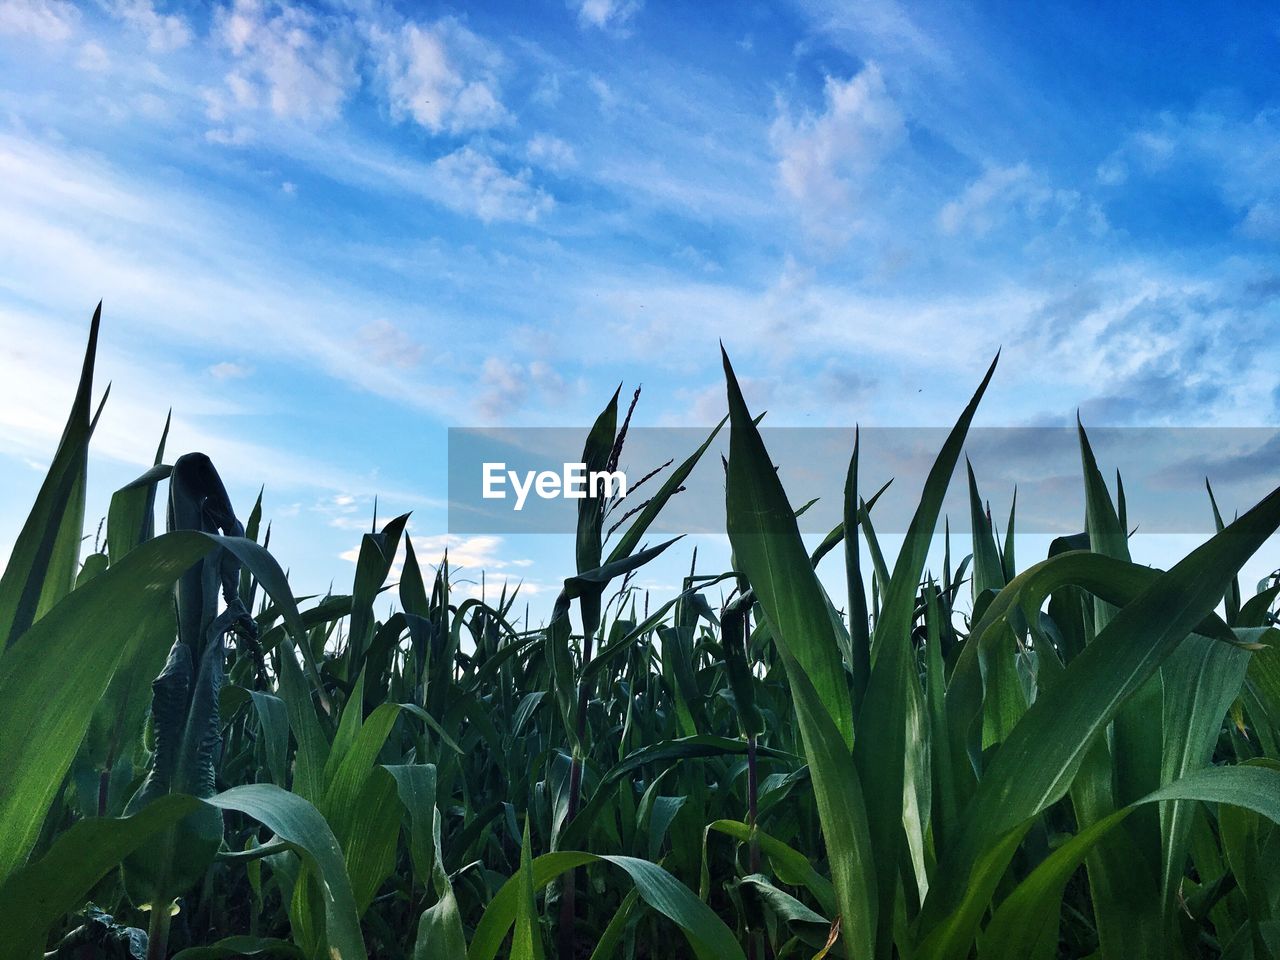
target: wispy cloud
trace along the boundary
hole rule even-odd
[[[227,361],[223,361],[208,367],[208,374],[219,381],[243,379],[252,374],[252,369],[244,364]]]
[[[391,321],[384,318],[366,324],[359,332],[359,344],[371,359],[380,366],[411,369],[420,363],[425,353],[425,346],[413,339],[408,333]]]
[[[0,7],[0,34],[23,37],[30,37],[45,43],[55,43],[67,40],[73,35],[78,18],[78,12],[72,4],[63,0],[6,0]]]
[[[1280,184],[1275,172],[1280,169],[1280,107],[1269,106],[1253,113],[1209,100],[1185,113],[1163,111],[1139,127],[1102,163],[1098,178],[1109,187],[1129,183],[1132,174],[1147,178],[1188,181],[1212,186],[1226,205],[1236,214],[1239,234],[1252,240],[1280,241]]]
[[[636,15],[642,7],[642,0],[570,0],[571,4],[577,11],[579,23],[585,27],[616,30],[624,28]]]
[[[92,41],[82,44],[75,64],[79,69],[93,73],[104,73],[110,69],[111,63],[109,55],[101,45]]]
[[[392,113],[395,118],[410,118],[431,132],[457,134],[488,129],[509,120],[509,114],[502,104],[498,72],[502,65],[501,53],[453,18],[445,18],[431,24],[408,22],[384,26],[375,24],[370,30],[377,71],[384,84]]]
[[[547,584],[525,579],[523,572],[533,565],[529,559],[511,557],[509,546],[502,537],[486,535],[466,536],[447,534],[416,535],[413,531],[414,524],[411,520],[407,529],[413,542],[414,553],[426,577],[447,557],[449,562],[450,582],[454,592],[466,597],[482,598],[493,604],[504,590],[508,596],[518,587],[521,595],[532,597],[546,592],[549,588]],[[387,579],[387,583],[398,583],[403,576],[407,555],[406,543],[402,538]],[[353,565],[359,561],[360,547],[356,545],[341,552],[338,557]]]
[[[846,81],[827,76],[824,89],[824,103],[822,111],[801,111],[797,116],[783,103],[769,135],[778,159],[778,178],[783,189],[816,222],[830,226],[846,226],[858,216],[857,204],[870,184],[870,176],[885,157],[905,139],[906,128],[902,114],[888,92],[880,69],[872,63]]]
[[[260,0],[235,0],[231,6],[217,8],[212,33],[229,54],[232,62],[221,87],[206,90],[209,119],[220,124],[262,111],[273,117],[320,123],[337,117],[348,96],[358,84],[353,37],[340,19],[316,15],[310,8],[280,2],[269,7]]]
[[[1106,216],[1096,201],[1087,201],[1078,191],[1053,187],[1024,162],[1008,167],[992,166],[966,187],[960,195],[944,204],[938,215],[939,228],[948,235],[964,233],[982,237],[1017,217],[1050,225],[1063,222],[1066,217],[1077,216],[1095,236],[1107,229]]]
[[[436,177],[436,192],[439,200],[451,209],[474,215],[486,222],[499,221],[535,221],[554,207],[554,198],[533,182],[531,173],[527,168],[510,173],[492,157],[469,144],[434,162],[431,168]]]
[[[572,145],[557,137],[544,133],[534,134],[526,146],[526,155],[530,162],[556,172],[567,172],[577,166],[577,157]]]
[[[100,394],[110,380],[111,393],[94,436],[96,456],[141,470],[151,464],[167,411],[155,404],[158,397],[174,401],[170,451],[202,450],[210,454],[229,477],[248,478],[283,489],[349,489],[369,484],[369,477],[318,457],[275,447],[241,434],[234,425],[256,399],[254,393],[242,397],[218,386],[236,379],[214,376],[203,382],[180,363],[120,350],[121,329],[109,304],[104,307],[104,338],[100,350],[97,381]],[[82,322],[55,321],[43,313],[0,307],[0,335],[6,345],[0,352],[5,373],[0,382],[0,453],[46,461],[55,446],[74,391],[89,313],[81,310]]]
[[[222,349],[250,341],[269,354],[305,363],[338,380],[425,409],[446,409],[448,391],[401,372],[401,367],[352,363],[349,317],[367,315],[371,308],[385,315],[402,313],[405,305],[390,300],[374,307],[366,292],[356,297],[281,251],[268,251],[245,236],[236,215],[193,194],[154,183],[138,184],[94,158],[11,140],[0,140],[0,166],[11,188],[0,199],[0,208],[11,228],[0,241],[0,249],[16,271],[9,280],[10,290],[49,310],[75,315],[100,296],[121,305],[163,344],[200,343]],[[56,280],[73,275],[74,287]]]
[[[163,13],[158,11],[153,0],[111,0],[107,5],[111,13],[142,34],[146,39],[148,50],[158,53],[165,53],[187,46],[193,38],[191,26],[184,17],[176,13]]]
[[[545,360],[536,359],[527,362],[494,356],[486,357],[481,370],[478,408],[481,416],[489,420],[499,421],[511,418],[530,400],[543,402],[561,392],[565,386],[563,377]]]

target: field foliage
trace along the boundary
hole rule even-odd
[[[726,356],[727,421],[618,505],[588,498],[579,507],[575,560],[547,623],[523,623],[518,592],[464,599],[452,587],[447,558],[418,556],[402,515],[364,535],[348,593],[298,598],[271,553],[260,500],[240,519],[211,460],[197,452],[171,458],[162,438],[152,468],[113,496],[103,536],[84,538],[86,465],[97,414],[92,387],[98,315],[65,432],[0,581],[0,957],[253,957],[444,960],[696,957],[966,960],[1069,957],[1270,959],[1280,955],[1280,574],[1246,592],[1236,573],[1280,526],[1280,489],[1227,524],[1208,498],[1219,532],[1166,571],[1130,561],[1131,514],[1119,477],[1110,485],[1079,430],[1085,513],[1080,533],[1054,541],[1048,556],[1015,563],[1015,512],[995,523],[969,469],[972,536],[951,542],[939,570],[925,569],[944,499],[994,362],[939,453],[898,556],[885,556],[875,533],[875,494],[860,487],[856,444],[843,491],[844,521],[815,549],[806,542]],[[634,587],[636,571],[674,545],[647,537],[653,520],[696,467],[722,428],[730,434],[725,479],[731,570],[691,570],[676,595],[654,598]],[[631,415],[614,395],[584,440],[587,469],[616,467]],[[845,593],[829,597],[816,570],[843,565]]]

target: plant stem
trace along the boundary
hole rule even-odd
[[[575,725],[579,750],[575,750],[571,765],[568,802],[565,823],[566,828],[572,823],[579,810],[582,778],[582,759],[578,752],[585,740],[587,713],[590,690],[586,675],[592,659],[594,635],[598,625],[599,603],[581,604],[584,631],[582,669],[583,677],[580,681]],[[566,873],[561,898],[558,939],[560,960],[574,960],[576,953],[576,870]]]
[[[170,903],[167,897],[162,897],[152,903],[151,914],[148,931],[148,943],[146,960],[165,960],[167,953],[167,944],[171,921]]]
[[[748,825],[750,829],[749,840],[749,872],[754,875],[760,873],[760,854],[758,840],[756,834],[758,815],[758,779],[757,756],[757,736],[751,733],[748,737],[747,763],[748,777]],[[759,953],[760,936],[758,931],[754,932],[749,931],[748,948],[748,960],[757,960]]]
[[[248,862],[264,858],[293,848],[287,841],[275,840],[244,851],[220,851],[216,856],[217,860],[223,862]]]
[[[758,776],[757,753],[757,738],[754,733],[748,736],[747,762],[748,766],[748,824],[750,828],[749,863],[751,874],[760,873],[760,856],[759,845],[756,833],[758,814]]]
[[[575,930],[576,908],[576,870],[570,870],[565,875],[561,893],[560,912],[558,930],[559,954],[560,960],[573,960],[576,952],[576,934]],[[571,823],[577,812],[577,802],[581,776],[580,760],[575,756],[571,769],[569,804],[565,824]]]

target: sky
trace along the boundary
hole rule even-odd
[[[1273,4],[1177,5],[837,2],[717,3],[597,0],[446,4],[0,0],[0,555],[7,553],[58,439],[94,304],[104,300],[98,386],[113,385],[95,440],[88,519],[104,515],[109,494],[149,465],[168,409],[174,411],[169,453],[200,449],[213,457],[243,515],[262,484],[275,550],[303,592],[346,589],[359,536],[373,520],[408,510],[419,556],[449,551],[466,576],[524,581],[525,597],[550,597],[573,563],[565,538],[449,534],[445,460],[450,426],[587,426],[618,385],[644,387],[635,422],[651,427],[713,425],[726,409],[718,344],[729,350],[750,404],[776,426],[949,426],[1000,348],[1001,362],[976,423],[989,426],[1110,426],[1278,426],[1280,416],[1280,12]],[[651,584],[670,587],[690,558],[682,545]],[[989,490],[999,515],[1011,491]],[[840,491],[796,491],[796,501]]]

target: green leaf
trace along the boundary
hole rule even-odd
[[[280,697],[263,691],[254,690],[250,693],[262,732],[265,757],[272,781],[277,785],[287,789],[287,758],[289,731],[287,706]]]
[[[702,960],[745,960],[743,952],[729,929],[710,908],[662,868],[648,861],[618,856],[602,856],[583,852],[559,851],[534,858],[531,864],[532,890],[541,890],[562,873],[593,863],[609,864],[627,872],[641,899],[650,907],[680,926],[695,954]],[[489,903],[476,929],[467,960],[494,960],[515,920],[524,879],[517,875],[506,882]]]
[[[834,916],[837,912],[836,895],[830,881],[814,869],[811,858],[758,828],[753,835],[763,853],[768,857],[776,875],[784,883],[794,886],[803,886],[813,895],[825,913]],[[707,825],[706,830],[724,833],[744,843],[751,842],[752,831],[749,825],[740,821],[718,820]]]
[[[1238,576],[1232,582],[1224,598],[1224,602],[1227,622],[1233,626],[1238,625],[1245,626],[1249,624],[1238,624],[1241,611],[1241,594]],[[1225,526],[1209,481],[1206,476],[1205,485],[1210,501],[1215,524],[1215,530],[1220,532]]]
[[[859,719],[860,735],[854,756],[866,794],[866,817],[874,851],[879,902],[875,957],[888,958],[893,946],[893,925],[904,824],[904,790],[908,785],[908,719],[921,713],[918,671],[911,639],[918,587],[947,488],[959,458],[970,423],[997,367],[998,354],[945,442],[930,471],[888,584],[872,637],[872,669]]]
[[[345,860],[354,892],[358,914],[363,914],[382,883],[394,868],[395,842],[400,828],[395,780],[376,767],[377,759],[401,709],[398,704],[385,703],[380,705],[358,729],[348,749],[340,755],[336,750],[326,771],[328,787],[320,807],[345,853]],[[352,697],[345,710],[359,712],[362,708],[362,697]]]
[[[292,732],[297,743],[292,786],[293,791],[314,804],[319,802],[325,790],[324,768],[329,746],[322,729],[305,679],[290,646],[286,645],[279,655],[279,688],[284,700]],[[304,635],[299,644],[305,646]]]
[[[162,831],[173,826],[200,805],[194,798],[175,796],[165,798],[133,816],[121,819],[88,819],[77,822],[59,835],[47,853],[39,859],[19,869],[0,888],[0,916],[5,918],[0,958],[25,958],[42,953],[48,931],[67,914],[82,906],[95,884],[128,855]]]
[[[830,921],[815,912],[798,900],[777,887],[765,875],[751,874],[737,881],[737,888],[745,903],[752,913],[763,913],[772,939],[776,941],[780,923],[787,930],[794,929],[796,934],[807,939],[815,936],[817,943],[822,943],[828,935],[831,926]],[[752,925],[760,925],[757,919]]]
[[[695,452],[670,473],[656,494],[652,496],[624,532],[608,557],[608,562],[615,562],[631,555],[661,510],[681,487],[726,422],[728,417],[721,420]]]
[[[845,559],[851,658],[850,666],[853,680],[852,706],[855,717],[861,708],[871,672],[871,648],[869,615],[861,569],[860,547],[857,535],[860,513],[858,490],[858,471],[860,440],[859,432],[855,427],[855,440],[846,476],[843,504],[844,553]]]
[[[164,624],[172,622],[172,586],[180,575],[215,546],[216,538],[181,532],[154,539],[67,596],[0,657],[0,770],[5,771],[0,793],[0,879],[22,863],[34,842],[45,816],[87,730],[96,705],[104,695],[119,662],[133,651],[134,643],[168,641]]]
[[[1110,748],[1096,747],[1096,763],[1086,764],[1073,791],[1082,802],[1076,804],[1077,819],[1082,828],[1156,788],[1160,784],[1161,728],[1154,720],[1160,716],[1163,693],[1159,671],[1146,680],[1121,707],[1114,718]],[[1128,819],[1123,832],[1109,835],[1089,859],[1089,871],[1100,940],[1104,951],[1136,953],[1141,949],[1134,937],[1145,936],[1144,923],[1147,918],[1147,878],[1157,873],[1161,843],[1157,809],[1147,808]],[[1086,500],[1086,530],[1092,552],[1122,561],[1129,561],[1128,534],[1106,487],[1084,429],[1077,418]],[[1094,631],[1102,632],[1114,614],[1115,606],[1095,596],[1093,604]],[[1090,779],[1096,780],[1095,785],[1081,782]]]
[[[616,954],[627,926],[632,918],[635,906],[639,899],[639,891],[633,888],[627,895],[618,909],[613,915],[591,954],[590,960],[609,960]]]
[[[435,864],[436,797],[437,769],[432,764],[401,764],[384,767],[395,780],[399,797],[410,817],[410,834],[409,851],[417,885],[428,887],[433,879]]]
[[[440,835],[440,818],[437,810],[432,810],[433,854],[433,883],[438,900],[436,904],[421,914],[413,954],[413,960],[466,960],[467,954],[466,939],[457,901],[444,869]]]
[[[812,568],[792,511],[725,355],[724,360],[731,424],[730,453],[726,493],[729,537],[737,564],[755,592],[783,658],[808,762],[842,919],[842,935],[851,955],[870,955],[874,952],[877,904],[874,860],[859,776],[853,762],[852,700],[826,598]],[[901,783],[899,779],[897,807],[901,816]]]
[[[1163,746],[1160,778],[1162,785],[1171,784],[1210,764],[1224,717],[1239,694],[1249,665],[1250,654],[1242,649],[1193,635],[1182,642],[1163,665]],[[1177,899],[1190,844],[1191,819],[1195,803],[1183,800],[1160,804],[1160,832],[1163,841],[1161,879],[1163,908],[1167,920],[1172,923],[1177,907]]]
[[[138,478],[116,491],[111,498],[107,521],[107,550],[112,561],[116,562],[137,546],[154,537],[154,512],[158,484],[169,477],[172,471],[172,466],[157,463]]]
[[[1176,803],[1210,802],[1235,806],[1260,813],[1280,823],[1280,772],[1255,765],[1202,769],[1170,784],[1090,826],[1054,851],[999,905],[980,942],[979,960],[1048,960],[1055,955],[1058,942],[1059,905],[1066,885],[1090,849],[1142,804],[1172,801]]]
[[[792,510],[761,438],[749,415],[726,355],[724,362],[732,424],[726,498],[728,532],[738,566],[746,576],[774,629],[775,639],[808,677],[848,749],[853,747],[853,719],[849,686],[822,590],[812,569]]]
[[[363,658],[374,635],[375,622],[373,605],[390,571],[398,549],[400,539],[410,515],[404,514],[388,522],[380,532],[363,534],[358,557],[351,600],[350,641],[350,653],[354,667],[352,674],[359,672]]]
[[[938,876],[922,911],[919,930],[929,937],[922,947],[940,958],[962,957],[972,940],[972,928],[943,921],[963,910],[981,892],[969,882],[979,859],[997,848],[1005,837],[1064,795],[1091,746],[1128,697],[1150,677],[1174,648],[1206,617],[1224,593],[1226,582],[1280,524],[1280,489],[1164,574],[1115,616],[1106,629],[1071,662],[1059,681],[1044,689],[995,755],[968,809],[958,842],[940,857]]]
[[[604,504],[600,496],[588,496],[579,501],[576,540],[576,571],[581,574],[601,566],[603,532],[602,528]],[[616,440],[618,401],[621,385],[598,416],[585,442],[581,459],[588,473],[605,470]]]
[[[334,960],[364,960],[366,955],[354,898],[339,844],[321,814],[308,801],[268,783],[236,787],[209,798],[206,802],[222,809],[237,810],[257,820],[273,831],[277,838],[289,844],[315,874],[325,910],[324,921],[330,957]]]
[[[0,652],[11,645],[73,588],[78,570],[84,516],[87,452],[98,414],[91,415],[91,392],[101,314],[101,302],[94,313],[75,399],[57,450],[31,510],[13,546],[0,581]],[[6,866],[0,845],[0,872]]]
[[[512,960],[542,960],[544,952],[536,909],[534,881],[530,849],[529,824],[526,818],[520,860],[520,868],[516,876],[519,894],[517,899],[511,955]]]
[[[1073,550],[1055,554],[1017,575],[992,601],[971,629],[970,637],[980,639],[993,629],[1002,629],[1002,623],[1013,617],[1037,631],[1039,612],[1046,598],[1067,586],[1077,586],[1116,606],[1129,604],[1159,579],[1162,571],[1084,551]],[[946,691],[947,729],[958,770],[965,763],[967,741],[975,731],[974,722],[983,710],[983,690],[979,655],[981,642],[963,644]],[[1202,635],[1235,640],[1228,627],[1215,614],[1209,613],[1194,629]],[[1052,650],[1047,638],[1043,638],[1046,654]]]
[[[989,589],[999,590],[1005,585],[1004,572],[990,519],[984,509],[972,467],[966,457],[966,467],[968,479],[973,548],[973,592],[975,597]]]
[[[651,744],[633,751],[606,772],[600,779],[592,796],[583,806],[560,838],[561,845],[570,847],[585,843],[587,833],[595,818],[613,795],[612,788],[631,772],[650,764],[665,767],[682,760],[732,755],[745,755],[749,747],[746,741],[707,735],[700,735]],[[789,754],[762,746],[758,748],[758,756],[777,758],[798,763],[799,759]]]
[[[189,948],[180,951],[173,956],[172,960],[236,960],[243,957],[283,957],[292,960],[305,960],[305,956],[299,948],[293,944],[283,940],[242,935],[228,937],[209,945]]]
[[[93,366],[97,353],[97,331],[103,315],[101,302],[93,313],[76,395],[57,449],[26,521],[19,532],[0,580],[0,650],[10,645],[76,585],[84,517],[84,482],[90,440],[106,395],[91,418],[90,396],[93,389]]]

